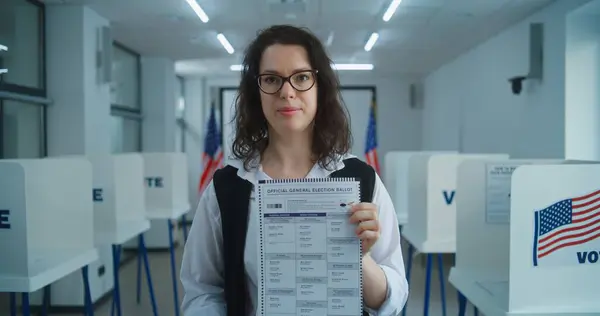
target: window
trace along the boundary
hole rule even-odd
[[[142,150],[141,136],[142,123],[140,89],[140,55],[118,43],[113,43],[112,71],[111,96],[112,134],[111,132],[112,153],[139,152]]]
[[[38,0],[0,0],[0,159],[7,158],[13,159],[20,158],[40,158],[46,156],[47,152],[46,145],[45,106],[51,102],[46,98],[45,69],[45,50],[44,40],[45,29],[44,22],[45,6]]]
[[[1,137],[0,142],[0,157],[7,159],[26,158],[40,158],[45,156],[44,117],[44,107],[34,104],[23,103],[18,101],[4,100],[0,100],[0,133]]]
[[[32,89],[40,91],[45,89],[44,35],[44,7],[36,1],[30,0],[1,0],[0,5],[0,57],[0,69],[4,69],[4,74],[0,75],[0,90],[16,90],[20,87]]]
[[[121,107],[139,110],[141,106],[140,101],[140,59],[138,54],[117,43],[113,44],[112,69],[112,75],[113,81],[111,85],[111,103]]]
[[[135,119],[122,116],[114,116],[113,114],[111,125],[112,133],[111,137],[112,141],[112,153],[118,153],[139,152],[142,150],[141,145],[141,121]]]

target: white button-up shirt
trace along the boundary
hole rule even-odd
[[[224,275],[222,231],[219,206],[212,181],[205,190],[200,199],[184,250],[183,260],[180,275],[185,293],[182,306],[184,316],[226,316],[226,308],[224,293]],[[408,284],[406,280],[397,219],[392,200],[378,175],[376,179],[373,195],[373,202],[379,209],[380,237],[370,251],[371,257],[383,270],[387,279],[388,287],[387,297],[383,305],[377,310],[365,308],[372,315],[390,316],[399,315],[408,298]],[[258,207],[252,192],[249,213],[249,218],[244,258],[248,290],[252,306],[248,316],[255,316],[258,308],[259,264],[257,254]],[[235,161],[230,164],[238,169],[237,175],[256,186],[259,180],[271,179],[260,167],[245,171],[241,161]],[[339,161],[332,170],[326,170],[316,164],[306,177],[311,178],[320,178],[329,176],[333,172],[344,167],[343,161]]]

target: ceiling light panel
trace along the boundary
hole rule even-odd
[[[373,70],[375,65],[371,64],[331,64],[331,67],[335,70],[347,70],[364,71]],[[242,69],[242,65],[236,64],[230,66],[230,70],[233,71],[241,71]]]
[[[217,34],[217,38],[226,51],[230,54],[233,54],[235,51],[232,46],[226,38],[222,33],[218,33],[220,34]]]
[[[207,23],[209,20],[209,18],[205,12],[200,6],[197,2],[196,0],[185,0],[200,19],[203,23]]]
[[[383,21],[387,22],[388,21],[389,21],[396,11],[402,0],[392,0],[389,5],[382,17]]]
[[[379,37],[379,34],[375,32],[371,34],[364,47],[364,50],[368,52],[369,52],[377,41]]]

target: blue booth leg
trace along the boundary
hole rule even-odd
[[[459,311],[458,316],[465,316],[466,312],[466,297],[460,292],[458,292],[458,297]]]
[[[424,316],[428,316],[429,309],[429,305],[431,286],[431,272],[433,257],[432,259],[432,254],[427,254],[426,257],[426,272],[425,289],[424,306],[424,310],[423,314]]]
[[[438,262],[440,287],[440,291],[442,308],[442,312],[443,316],[447,316],[446,307],[445,284],[444,275],[442,254],[438,254],[437,256],[438,258]]]
[[[113,277],[114,281],[113,298],[113,302],[111,310],[111,316],[113,316],[115,311],[118,316],[122,316],[122,312],[120,298],[120,292],[119,273],[120,263],[121,245],[112,245],[113,259]]]
[[[183,223],[182,226],[184,237],[184,242],[186,242],[188,237],[187,216],[186,218],[186,214],[182,215],[182,219],[181,222]]]
[[[31,314],[30,310],[29,293],[22,293],[22,306],[23,316],[30,316]]]
[[[138,237],[138,247],[137,260],[137,264],[136,295],[136,301],[138,305],[140,304],[141,300],[141,274],[142,254],[141,256],[142,250],[142,246],[141,242],[142,236],[141,233]]]
[[[84,266],[82,269],[82,273],[84,285],[84,300],[85,304],[84,308],[86,316],[93,316],[93,313],[94,314],[90,288],[89,279],[88,266]]]
[[[175,316],[179,316],[179,305],[178,292],[177,285],[178,287],[177,279],[175,259],[175,253],[173,237],[173,226],[169,220],[168,222],[169,244],[170,252],[171,270],[173,286],[174,304],[175,312]]]
[[[474,311],[474,315],[477,316],[478,316],[478,310],[475,306],[473,307]]]
[[[138,235],[138,244],[137,267],[137,273],[136,300],[139,305],[141,298],[141,278],[142,262],[144,265],[144,269],[146,273],[147,282],[151,303],[153,310],[154,316],[158,315],[156,302],[153,287],[150,268],[148,259],[148,255],[143,234]]]
[[[411,272],[413,255],[414,251],[414,247],[413,246],[409,244],[408,253],[408,261],[406,267],[406,278],[408,283],[410,284],[410,276]],[[407,301],[402,312],[402,316],[406,316],[408,301]]]
[[[48,310],[50,305],[51,295],[50,286],[48,285],[43,288],[42,310],[41,313],[42,316],[47,316],[48,314]]]
[[[143,235],[140,235],[139,241],[141,249],[141,252],[147,279],[147,283],[149,290],[150,298],[154,316],[158,316],[157,304],[156,303],[155,296],[153,288],[153,283],[152,283],[150,267],[148,257],[147,249],[145,245],[145,241]]]

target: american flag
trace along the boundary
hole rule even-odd
[[[198,190],[199,190],[200,195],[212,179],[214,172],[218,169],[222,167],[223,161],[223,154],[221,146],[221,137],[219,129],[218,130],[215,114],[214,104],[211,109],[206,137],[204,142],[205,144],[203,156],[203,170],[200,178]]]
[[[600,190],[599,190],[586,195],[560,201],[544,209],[535,212],[534,252],[533,256],[534,266],[537,266],[539,259],[543,258],[560,249],[586,243],[600,237]]]
[[[378,143],[377,145],[376,122],[376,112],[375,114],[376,107],[376,103],[373,99],[370,109],[369,120],[367,131],[365,154],[367,163],[375,169],[378,174],[380,173],[379,162],[378,163],[377,149]]]

